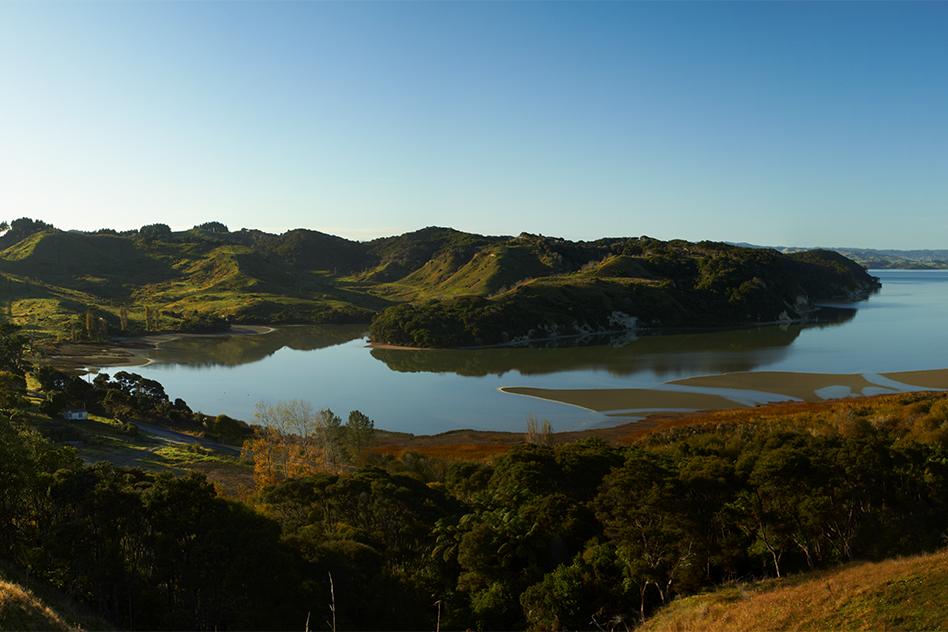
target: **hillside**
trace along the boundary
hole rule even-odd
[[[948,250],[911,250],[848,248],[831,248],[831,250],[851,259],[867,269],[910,269],[915,270],[938,269],[948,269]],[[805,249],[794,247],[782,247],[777,249],[785,253],[792,253],[804,251]],[[750,244],[738,244],[744,246]]]
[[[34,631],[49,631],[111,630],[115,628],[105,621],[89,612],[47,585],[28,580],[23,574],[4,562],[0,562],[0,630]],[[28,584],[35,584],[32,588]]]
[[[578,244],[529,235],[475,253],[464,266],[454,264],[452,273],[425,274],[432,264],[403,279],[402,286],[440,289],[444,293],[433,300],[406,302],[385,311],[373,321],[371,333],[375,341],[407,346],[444,347],[492,345],[569,335],[585,335],[639,328],[747,326],[760,323],[801,321],[814,309],[813,300],[854,299],[868,294],[879,284],[864,269],[836,253],[818,250],[785,255],[775,251],[736,247],[718,243],[661,242],[647,238],[598,241]],[[412,296],[407,288],[400,298]]]
[[[313,423],[255,432],[244,447],[246,487],[223,488],[194,472],[183,476],[128,465],[192,463],[204,450],[153,448],[126,419],[146,419],[234,439],[234,420],[206,417],[167,395],[159,383],[126,372],[90,382],[46,368],[32,377],[45,402],[81,397],[95,418],[83,422],[54,421],[22,397],[7,397],[0,419],[1,558],[32,579],[36,595],[43,586],[70,596],[122,629],[575,629],[620,628],[683,608],[663,629],[690,629],[722,619],[726,628],[800,627],[814,629],[938,629],[946,575],[943,557],[922,558],[907,570],[899,558],[943,547],[948,483],[948,398],[945,393],[918,392],[660,417],[583,438],[536,429],[516,438],[485,433],[486,450],[471,450],[469,432],[452,433],[421,445],[412,437],[378,437],[373,451],[341,450],[360,436],[321,432],[323,414],[280,402],[272,415],[299,411]],[[4,588],[33,613],[43,607],[16,588]],[[695,594],[709,601],[686,608]],[[104,451],[122,465],[102,461]],[[755,610],[734,614],[745,602]],[[771,577],[762,584],[735,583]],[[133,462],[120,452],[137,452]]]
[[[122,234],[106,229],[92,233],[61,231],[43,222],[17,219],[0,239],[0,309],[11,321],[24,326],[33,338],[86,340],[156,331],[221,331],[233,324],[366,323],[375,318],[372,335],[377,342],[427,347],[502,344],[524,339],[628,329],[632,327],[704,327],[801,320],[812,308],[813,299],[863,296],[877,284],[861,267],[833,252],[813,251],[791,254],[707,242],[661,241],[644,237],[575,242],[524,233],[517,237],[489,237],[436,227],[367,242],[356,242],[314,231],[296,229],[277,236],[246,228],[234,233],[215,221],[176,233],[160,223]]]
[[[948,588],[948,551],[943,550],[936,553],[883,561],[853,563],[837,569],[797,575],[780,580],[732,584],[707,593],[676,600],[648,620],[640,630],[646,632],[689,630],[693,632],[731,632],[745,630],[765,631],[772,630],[948,630],[948,611],[944,606],[944,597]]]

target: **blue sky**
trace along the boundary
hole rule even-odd
[[[206,221],[276,232],[303,227],[361,240],[437,225],[484,234],[536,233],[576,240],[635,235],[776,245],[948,249],[948,2],[832,2],[20,2],[0,1],[0,220],[32,216],[64,229],[133,228],[161,221],[181,230]]]

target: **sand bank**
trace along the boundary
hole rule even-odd
[[[904,372],[880,374],[837,374],[774,372],[743,372],[687,378],[666,383],[669,388],[589,389],[547,389],[527,387],[502,387],[503,392],[558,402],[598,412],[629,415],[637,411],[641,412],[696,410],[719,410],[748,407],[755,404],[790,400],[815,402],[833,399],[925,390],[948,390],[948,369]]]
[[[746,407],[746,405],[723,396],[704,393],[647,389],[549,389],[526,387],[501,387],[502,392],[520,395],[558,402],[598,412],[665,409],[670,410],[676,409],[685,410],[723,409]]]

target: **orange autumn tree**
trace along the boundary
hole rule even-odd
[[[321,471],[338,472],[351,463],[353,452],[344,445],[345,431],[340,418],[329,409],[314,410],[310,403],[302,400],[293,400],[286,402],[280,401],[275,404],[262,401],[257,403],[254,417],[256,428],[253,438],[244,442],[243,457],[253,460],[256,486],[260,488],[290,477],[301,477]],[[367,421],[370,432],[373,427],[371,420],[354,410],[349,420],[357,413],[356,418],[363,421],[360,428],[364,428]],[[364,431],[358,440],[365,444]]]

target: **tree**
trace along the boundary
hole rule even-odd
[[[292,400],[288,402],[280,401],[274,404],[263,401],[256,404],[254,436],[244,443],[243,455],[255,463],[255,481],[258,487],[268,485],[286,478],[304,476],[321,471],[338,471],[345,460],[341,444],[342,432],[341,419],[329,409],[313,411],[311,403],[299,400]]]
[[[53,226],[40,220],[33,220],[25,217],[14,220],[9,224],[7,233],[3,236],[6,243],[11,244],[23,239],[33,234],[47,230],[56,230]]]
[[[171,229],[167,224],[159,223],[142,226],[139,230],[139,235],[144,239],[161,239],[171,237],[172,233]]]
[[[21,329],[19,325],[3,322],[0,326],[0,371],[8,371],[24,377],[31,366],[24,358],[29,342],[27,338],[19,333]]]
[[[347,446],[349,450],[349,460],[353,463],[358,463],[362,458],[362,454],[370,446],[374,433],[374,421],[369,418],[358,410],[350,411],[348,421],[345,427],[345,435]]]
[[[0,371],[0,408],[8,410],[16,410],[24,407],[26,403],[24,396],[26,389],[26,381],[24,377],[15,373]]]
[[[231,442],[239,444],[243,436],[243,432],[238,421],[222,414],[220,414],[208,424],[212,432],[217,435],[218,439],[223,442]]]
[[[670,601],[674,584],[691,572],[696,560],[697,529],[681,500],[684,491],[673,464],[666,459],[649,452],[637,450],[632,452],[623,468],[614,470],[604,481],[601,492],[596,500],[597,514],[605,529],[605,534],[615,542],[617,555],[624,565],[627,580],[639,589],[640,615],[644,622],[646,606],[646,592],[650,585],[656,587],[662,604]]]
[[[213,221],[200,224],[194,226],[192,230],[204,231],[214,233],[226,233],[230,232],[227,226],[220,222]]]

